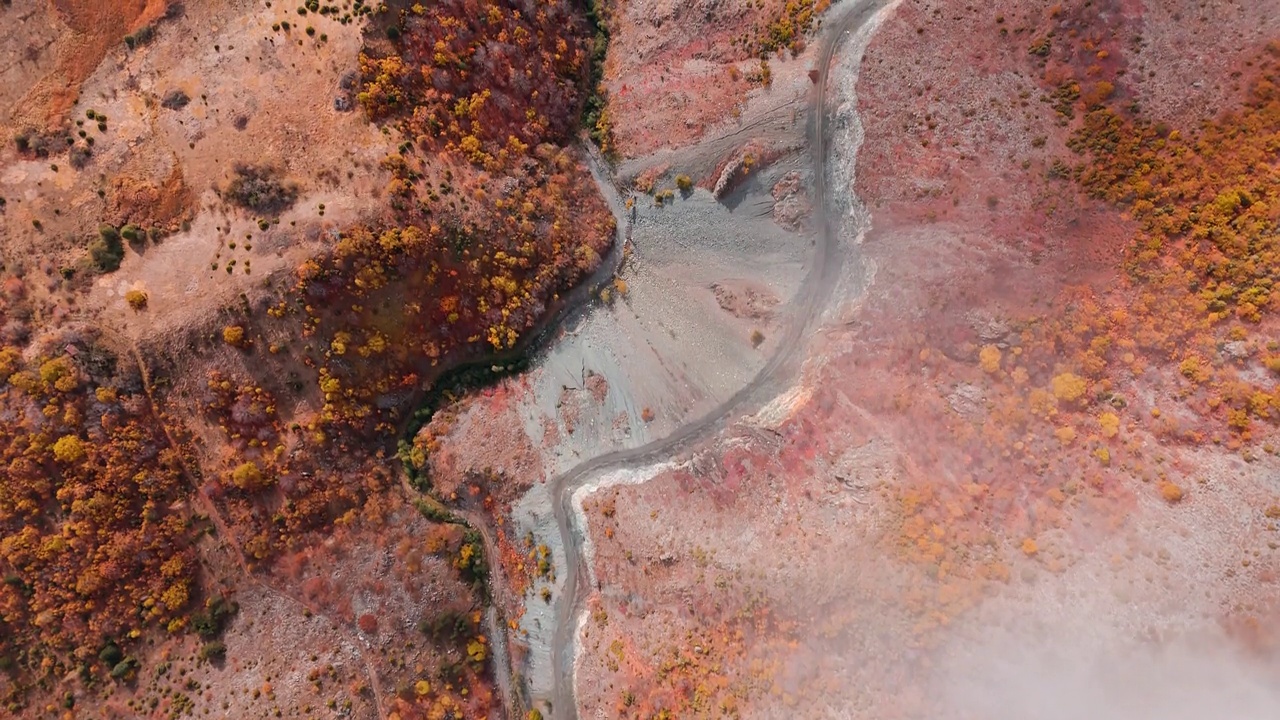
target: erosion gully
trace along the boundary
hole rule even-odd
[[[856,0],[830,10],[816,57],[818,74],[810,100],[807,123],[815,203],[814,223],[818,230],[813,253],[792,307],[785,332],[773,355],[750,381],[708,413],[647,444],[594,456],[552,479],[549,484],[555,523],[566,558],[565,582],[555,601],[554,628],[551,649],[554,678],[551,697],[530,698],[514,677],[506,647],[506,622],[494,601],[484,616],[488,634],[495,644],[493,654],[495,679],[509,717],[522,719],[535,700],[550,708],[554,719],[577,720],[574,684],[575,648],[579,618],[589,589],[582,580],[587,570],[583,549],[584,533],[573,505],[575,492],[594,477],[613,470],[646,466],[679,455],[723,426],[730,417],[749,412],[776,396],[796,373],[805,349],[803,339],[811,332],[835,289],[843,263],[838,218],[827,185],[828,140],[826,98],[832,60],[843,42],[893,0]],[[499,356],[490,356],[450,373],[439,386],[473,386],[526,367],[530,358],[554,340],[555,330],[586,310],[592,297],[611,281],[620,265],[630,233],[630,219],[610,168],[594,147],[587,146],[588,167],[617,221],[616,240],[594,274],[560,299],[543,326],[515,348]],[[496,543],[483,517],[464,508],[451,511],[480,534],[487,559],[498,558]],[[505,582],[500,569],[490,564],[486,592],[500,593]],[[407,439],[431,414],[429,405],[406,430]]]
[[[555,682],[550,704],[554,717],[566,720],[578,718],[574,692],[574,649],[578,622],[588,589],[581,580],[586,569],[582,550],[584,529],[578,526],[573,501],[575,491],[594,475],[627,466],[645,466],[680,453],[725,423],[728,418],[762,404],[779,393],[781,383],[794,375],[804,350],[803,338],[809,333],[826,304],[838,280],[843,259],[840,253],[839,223],[835,220],[827,185],[828,157],[825,98],[832,61],[843,40],[869,22],[890,0],[863,0],[832,11],[835,21],[825,29],[817,56],[818,75],[810,101],[808,129],[816,204],[814,221],[819,230],[814,252],[795,303],[789,326],[774,355],[751,381],[710,413],[685,425],[663,438],[639,447],[611,452],[586,461],[551,481],[555,520],[567,560],[565,583],[556,601],[554,637],[552,647]],[[615,191],[610,183],[600,183],[606,193]]]

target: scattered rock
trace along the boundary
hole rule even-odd
[[[1007,322],[985,312],[975,312],[970,315],[971,326],[983,342],[1002,346],[1012,331]]]
[[[779,300],[769,292],[761,288],[744,287],[736,290],[723,283],[713,283],[710,287],[722,309],[734,316],[741,319],[764,320],[772,318],[776,306]]]
[[[603,403],[608,392],[609,386],[607,380],[602,375],[592,372],[588,374],[585,384],[586,388],[597,403]]]
[[[778,225],[788,230],[798,231],[803,229],[811,212],[811,205],[801,181],[801,175],[799,171],[792,171],[783,176],[771,191],[774,199],[773,218]]]
[[[981,388],[969,383],[960,383],[948,397],[948,403],[954,412],[967,418],[973,418],[982,412],[985,402],[985,396]]]
[[[1243,360],[1250,356],[1250,352],[1247,343],[1243,341],[1231,341],[1225,343],[1220,350],[1225,357],[1235,360]]]

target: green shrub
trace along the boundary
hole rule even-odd
[[[212,640],[220,635],[225,627],[227,620],[238,612],[239,608],[237,604],[221,596],[216,596],[207,600],[205,609],[192,615],[191,620],[191,628],[202,638],[206,640]]]
[[[203,645],[200,650],[198,655],[201,660],[209,661],[210,660],[221,660],[225,657],[226,651],[226,647],[224,643],[220,641],[214,640]]]
[[[110,225],[99,229],[100,237],[89,246],[89,258],[93,266],[100,272],[105,273],[112,272],[118,269],[124,256],[124,251],[120,235]],[[106,228],[111,228],[107,233],[102,232]]]
[[[125,36],[124,41],[127,47],[131,50],[135,49],[140,46],[145,45],[153,40],[155,32],[154,27],[148,25],[143,27],[133,34]]]
[[[118,646],[113,643],[108,643],[98,654],[99,660],[106,665],[114,666],[124,659],[123,653]]]
[[[137,660],[131,657],[127,657],[115,665],[110,672],[111,677],[118,680],[125,678],[132,673],[137,664]]]

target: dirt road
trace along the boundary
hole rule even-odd
[[[827,30],[818,53],[818,78],[811,99],[808,129],[813,169],[815,197],[819,199],[814,220],[818,227],[817,242],[794,307],[794,314],[775,354],[750,382],[710,413],[647,445],[600,455],[551,480],[555,520],[568,561],[564,586],[556,601],[554,638],[552,648],[555,677],[553,697],[548,698],[556,718],[577,718],[574,691],[574,647],[577,617],[586,593],[579,580],[584,569],[581,528],[576,527],[572,504],[574,491],[595,474],[627,465],[642,466],[678,454],[731,417],[776,396],[785,380],[793,375],[802,356],[803,342],[836,285],[842,260],[837,222],[833,220],[826,183],[827,159],[825,96],[832,57],[844,38],[862,25],[888,4],[888,0],[867,0],[833,11],[832,24]]]

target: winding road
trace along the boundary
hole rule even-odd
[[[569,720],[578,717],[574,691],[574,646],[577,627],[576,619],[587,594],[581,579],[586,569],[582,551],[583,533],[574,523],[573,493],[592,475],[625,465],[644,466],[680,453],[735,414],[778,395],[778,382],[792,375],[804,345],[802,341],[824,307],[839,278],[842,255],[837,252],[840,242],[827,189],[827,138],[825,102],[829,72],[836,51],[847,34],[856,31],[891,0],[863,0],[831,13],[841,13],[827,30],[818,54],[818,75],[811,99],[808,127],[813,171],[813,191],[819,200],[815,214],[820,228],[815,251],[796,299],[794,315],[786,334],[777,345],[778,351],[751,381],[709,414],[682,427],[666,437],[642,446],[600,455],[553,479],[550,484],[556,524],[566,555],[565,583],[556,601],[552,658],[554,669],[554,689],[550,700],[554,717]]]

